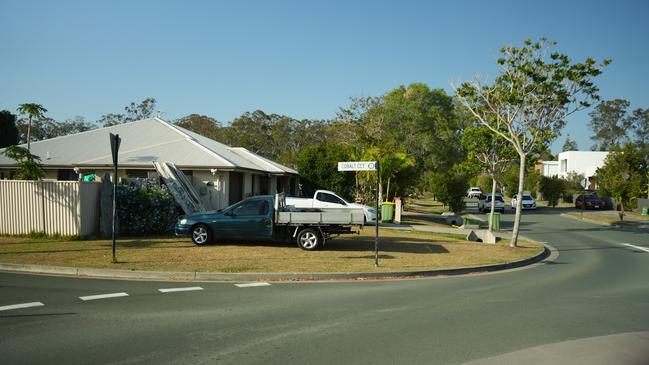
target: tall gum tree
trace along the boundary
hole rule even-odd
[[[528,38],[522,47],[506,46],[500,49],[501,56],[497,61],[500,70],[493,83],[487,83],[479,77],[458,86],[453,86],[459,100],[481,124],[510,143],[518,153],[519,165],[518,197],[523,195],[526,161],[529,154],[538,149],[539,145],[546,145],[557,136],[565,124],[566,117],[575,112],[589,107],[592,101],[598,101],[598,89],[593,80],[611,60],[605,60],[600,64],[590,57],[581,63],[573,63],[567,55],[548,51],[557,43],[542,38],[535,42]],[[511,246],[516,248],[520,226],[522,200],[517,198]]]

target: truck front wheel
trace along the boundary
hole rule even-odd
[[[316,229],[310,228],[304,228],[298,233],[297,238],[297,243],[300,248],[310,251],[318,249],[322,243],[322,239],[319,233]]]

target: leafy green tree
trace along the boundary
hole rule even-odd
[[[491,214],[493,215],[495,211],[495,197],[497,181],[501,176],[516,159],[516,152],[508,142],[497,135],[492,133],[489,129],[482,126],[476,126],[465,129],[462,138],[462,144],[466,150],[468,159],[478,164],[480,168],[490,176],[492,181],[491,188]],[[492,221],[490,218],[488,230],[492,231]]]
[[[633,133],[632,140],[639,148],[641,153],[644,155],[647,162],[649,165],[649,109],[639,109],[634,110],[630,118],[632,126]]]
[[[14,174],[14,178],[18,180],[37,180],[42,178],[45,174],[39,157],[30,153],[28,149],[15,145],[6,148],[2,153],[6,156],[16,161],[16,166],[17,168]]]
[[[566,178],[563,179],[564,187],[563,198],[565,202],[573,202],[573,196],[579,193],[584,190],[584,186],[582,185],[585,180],[585,176],[583,174],[579,174],[575,172],[568,172]]]
[[[143,100],[138,104],[132,102],[124,108],[125,113],[122,114],[118,113],[111,113],[103,115],[100,118],[96,123],[105,127],[131,122],[139,120],[153,117],[157,102],[155,98],[150,97]]]
[[[4,111],[0,111],[0,148],[18,144],[19,139],[19,133],[18,129],[16,125],[16,117],[17,116],[6,110],[2,110]]]
[[[570,138],[570,135],[568,134],[563,146],[562,149],[563,152],[570,151],[578,151],[578,146],[576,141]]]
[[[42,105],[34,103],[25,103],[19,105],[18,109],[18,113],[22,115],[27,115],[29,121],[28,125],[26,143],[27,141],[27,150],[30,151],[31,133],[31,127],[33,118],[42,118],[47,111]]]
[[[324,189],[333,191],[339,194],[344,198],[349,199],[353,196],[354,180],[354,174],[337,171],[338,162],[347,161],[351,155],[351,149],[339,145],[331,144],[323,144],[303,149],[297,159],[297,169],[300,175],[300,182],[302,186],[302,193],[307,196],[311,196],[319,189]]]
[[[31,128],[31,141],[37,141],[82,132],[96,128],[96,125],[86,122],[83,117],[78,116],[73,119],[69,119],[63,122],[58,122],[52,118],[44,117],[33,121]],[[20,119],[17,125],[20,133],[20,140],[25,143],[27,138],[28,123],[24,119]]]
[[[597,169],[597,180],[599,184],[599,193],[603,195],[607,195],[615,197],[619,205],[620,215],[620,219],[623,220],[625,208],[631,206],[634,198],[638,198],[649,181],[647,181],[649,170],[645,157],[641,152],[637,146],[631,143],[627,143],[624,147],[614,147],[605,160],[604,166]]]
[[[455,89],[460,101],[480,123],[507,141],[516,149],[519,159],[519,168],[518,195],[523,195],[527,159],[532,152],[540,150],[539,146],[547,146],[559,133],[565,124],[566,117],[579,110],[589,107],[591,100],[598,100],[598,90],[593,80],[610,61],[605,60],[602,65],[597,65],[595,60],[588,58],[582,63],[572,63],[569,57],[563,54],[547,52],[555,43],[542,38],[538,42],[527,39],[522,47],[506,46],[501,49],[501,56],[497,62],[501,70],[493,83],[488,84],[477,78],[472,82],[464,83]],[[517,201],[511,246],[516,248],[520,226],[522,200]]]
[[[594,149],[602,151],[606,151],[622,145],[627,138],[627,131],[631,126],[631,121],[628,117],[627,110],[630,105],[629,101],[621,99],[616,99],[600,102],[593,111],[589,114],[591,118],[589,125],[594,134],[591,139],[595,141]]]
[[[468,180],[465,175],[452,170],[450,171],[440,172],[433,174],[430,183],[430,190],[437,200],[448,206],[449,210],[457,214],[461,213],[464,209],[465,205],[464,199],[468,186]]]
[[[560,198],[561,198],[564,193],[564,181],[556,176],[550,177],[542,176],[539,183],[539,188],[544,200],[548,201],[548,205],[552,207],[556,207]]]
[[[379,161],[380,170],[379,183],[379,196],[385,201],[390,200],[391,184],[392,182],[393,197],[402,192],[399,188],[400,175],[409,173],[415,166],[415,159],[405,152],[383,149],[376,147],[371,147],[363,151],[361,159],[365,161]],[[359,182],[358,180],[362,180],[363,186],[369,187],[370,192],[374,190],[375,178],[374,172],[359,172],[357,175],[357,187]],[[361,200],[366,201],[371,200],[366,196]]]
[[[190,114],[175,121],[176,125],[212,139],[223,142],[223,137],[222,126],[220,122],[213,118],[208,116],[196,114]]]

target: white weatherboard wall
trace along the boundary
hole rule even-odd
[[[217,172],[213,174],[211,171],[194,170],[192,177],[192,184],[204,206],[209,210],[215,210],[222,209],[228,206],[228,182],[229,172]]]
[[[558,159],[559,169],[559,177],[566,178],[569,172],[573,172],[584,175],[586,179],[595,175],[597,168],[602,167],[604,164],[605,159],[608,154],[608,151],[568,151],[559,153]]]
[[[98,233],[99,227],[99,198],[100,184],[91,182],[35,181],[25,181],[3,180],[0,184],[0,234],[28,234],[32,231],[43,232],[49,235],[57,234],[86,236]]]

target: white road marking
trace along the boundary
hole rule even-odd
[[[35,307],[44,306],[44,304],[40,302],[31,302],[29,303],[25,303],[10,305],[0,307],[0,311],[4,311],[17,309]]]
[[[79,299],[85,301],[101,299],[111,298],[129,296],[128,294],[124,292],[119,292],[121,293],[113,293],[96,295],[86,296],[79,297]]]
[[[645,247],[637,246],[632,244],[626,243],[622,243],[622,245],[634,248],[645,252],[649,252],[649,248]]]
[[[260,282],[256,283],[252,283],[240,284],[236,284],[234,285],[240,288],[255,287],[267,286],[269,286],[272,284],[265,282]]]
[[[171,288],[157,289],[162,293],[178,292],[189,291],[194,291],[203,290],[203,288],[201,287],[183,287],[179,288]]]

